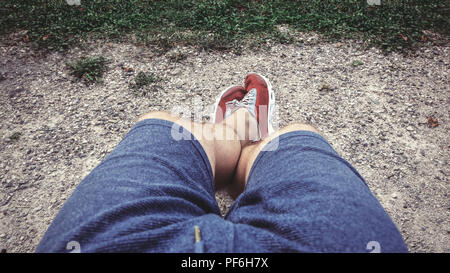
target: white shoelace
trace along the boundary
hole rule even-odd
[[[250,115],[254,117],[257,121],[258,137],[252,141],[256,142],[260,140],[261,139],[261,135],[259,123],[257,119],[256,112],[255,113],[256,96],[257,92],[255,88],[253,88],[247,93],[241,101],[239,101],[235,99],[231,101],[225,103],[226,107],[225,119],[227,117],[236,111],[241,108],[243,108],[247,109]]]

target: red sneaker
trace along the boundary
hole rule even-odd
[[[220,123],[233,112],[230,107],[227,107],[227,103],[234,101],[239,101],[243,99],[246,93],[245,88],[241,86],[233,86],[224,90],[221,94],[217,99],[214,105],[214,111],[212,117],[212,123]]]
[[[259,135],[259,140],[265,138],[270,134],[274,132],[272,124],[272,115],[275,105],[275,96],[272,89],[271,84],[268,79],[261,75],[256,73],[251,73],[246,76],[245,83],[246,97],[248,97],[247,107],[249,111],[256,119],[258,123]],[[245,97],[243,101],[246,99]]]

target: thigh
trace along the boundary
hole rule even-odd
[[[281,135],[277,140],[278,147],[260,153],[252,166],[245,189],[233,205],[225,219],[235,223],[237,241],[242,242],[236,251],[251,251],[288,252],[292,251],[319,252],[367,252],[366,246],[373,241],[381,247],[382,252],[408,251],[398,230],[380,204],[370,191],[364,180],[353,167],[336,153],[323,137],[313,132],[295,131]]]
[[[182,140],[172,138],[173,123],[165,120],[149,119],[137,123],[111,153],[81,182],[55,218],[37,248],[37,252],[67,252],[66,248],[69,242],[76,242],[81,248],[81,252],[148,252],[194,252],[194,226],[200,226],[203,238],[209,243],[205,246],[208,251],[226,251],[227,246],[225,242],[231,229],[220,216],[220,211],[214,197],[214,189],[212,171],[207,157],[199,142],[186,130],[182,131],[183,136]],[[216,236],[216,232],[223,232],[225,236]]]

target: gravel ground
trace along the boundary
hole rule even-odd
[[[371,189],[395,222],[412,252],[450,252],[449,152],[449,48],[428,46],[409,58],[399,54],[384,55],[376,49],[362,50],[357,42],[323,43],[312,36],[295,45],[277,45],[266,51],[245,50],[240,54],[217,52],[204,52],[191,48],[179,47],[159,56],[155,49],[140,47],[130,44],[92,43],[83,49],[75,48],[64,54],[54,53],[41,57],[19,43],[0,46],[0,73],[5,77],[0,82],[1,109],[0,172],[0,248],[10,252],[33,252],[53,218],[78,184],[119,142],[139,115],[152,110],[171,110],[176,106],[205,105],[201,118],[205,119],[217,94],[229,85],[242,83],[246,73],[253,71],[261,73],[271,80],[276,93],[279,127],[294,121],[304,121],[316,125],[339,153],[353,164],[366,180]],[[65,63],[78,57],[99,54],[110,59],[109,70],[103,77],[103,83],[88,86],[81,82],[73,82]],[[165,79],[145,97],[135,96],[127,87],[139,71],[155,73]],[[225,193],[217,193],[217,201],[225,213],[232,201]],[[440,124],[433,128],[427,122],[430,115]],[[131,67],[135,71],[125,72],[124,67]]]

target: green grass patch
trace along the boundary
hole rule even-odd
[[[154,91],[162,87],[156,84],[161,81],[162,81],[162,78],[161,78],[154,73],[139,72],[136,76],[134,82],[129,84],[129,88],[138,96],[146,96],[150,91]]]
[[[22,134],[21,132],[15,132],[8,138],[12,141],[18,141],[20,138]]]
[[[358,60],[354,60],[353,62],[352,60],[351,66],[356,67],[360,66],[364,64],[362,61]]]
[[[86,83],[90,83],[99,82],[103,74],[107,69],[107,65],[109,61],[105,58],[101,56],[94,56],[92,57],[84,57],[72,62],[69,62],[68,65],[70,70],[70,74],[77,79],[83,79]]]
[[[379,6],[368,6],[366,0],[280,0],[266,1],[250,0],[246,1],[234,0],[169,0],[165,1],[149,0],[81,0],[81,6],[69,5],[63,0],[1,0],[0,5],[0,34],[7,34],[20,30],[28,31],[24,40],[39,48],[54,50],[63,50],[87,37],[127,40],[133,32],[141,43],[149,43],[157,45],[165,51],[178,44],[190,44],[209,49],[232,49],[239,48],[245,40],[251,43],[262,44],[268,40],[284,43],[293,42],[291,35],[279,31],[276,26],[285,25],[294,30],[305,32],[315,31],[332,40],[352,38],[363,39],[369,45],[377,46],[387,51],[415,48],[418,43],[428,40],[422,30],[430,30],[441,35],[448,36],[449,13],[449,2],[441,0],[382,0]]]

